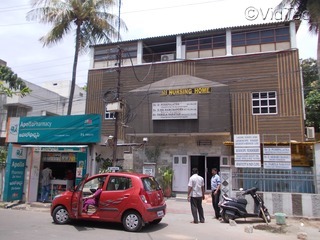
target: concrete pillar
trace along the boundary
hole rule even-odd
[[[143,54],[143,43],[140,39],[137,44],[137,64],[142,64]]]
[[[183,59],[182,52],[182,39],[181,35],[177,35],[176,38],[176,59]]]
[[[290,23],[290,36],[291,48],[297,48],[296,37],[296,28],[295,23],[296,22],[292,21]]]
[[[232,38],[231,31],[232,30],[228,29],[226,31],[226,54],[227,56],[231,56],[232,54]]]

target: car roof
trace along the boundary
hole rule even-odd
[[[112,176],[128,176],[126,177],[130,176],[142,178],[145,177],[152,177],[149,175],[140,173],[132,172],[108,172],[104,173],[96,174],[88,177],[91,178],[101,177]]]

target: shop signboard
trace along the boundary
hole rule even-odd
[[[79,115],[57,116],[40,116],[30,117],[10,118],[8,122],[8,135],[6,141],[13,143],[79,143],[95,143],[100,142],[101,124],[101,116],[98,114],[90,114],[86,115]]]
[[[27,149],[23,148],[19,145],[15,145],[9,144],[8,151],[6,171],[5,177],[5,181],[3,195],[3,200],[6,201],[22,200],[23,195],[24,179],[26,163],[27,153],[26,155]]]

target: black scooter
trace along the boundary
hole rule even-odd
[[[228,223],[230,219],[233,220],[238,218],[242,218],[257,217],[262,218],[266,223],[271,222],[271,218],[267,208],[265,207],[264,202],[260,195],[256,193],[258,189],[259,188],[253,187],[243,192],[242,195],[250,195],[254,199],[255,207],[254,213],[248,213],[246,209],[247,201],[245,198],[241,198],[241,196],[236,198],[232,198],[228,197],[225,195],[222,196],[223,200],[219,203],[220,211],[223,221]]]

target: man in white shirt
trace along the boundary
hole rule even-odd
[[[193,167],[192,171],[192,175],[189,179],[188,188],[188,201],[190,201],[192,215],[193,215],[193,223],[197,224],[199,222],[198,217],[198,213],[201,224],[205,222],[203,209],[202,204],[202,200],[206,199],[205,198],[204,193],[204,178],[198,175],[198,169]]]

